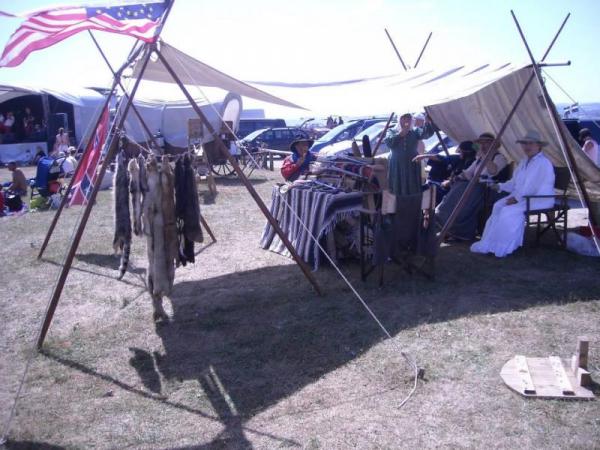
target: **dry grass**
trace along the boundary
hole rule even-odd
[[[131,269],[122,282],[115,280],[117,260],[111,256],[112,220],[110,194],[101,192],[42,353],[34,359],[10,436],[9,448],[277,448],[281,447],[320,448],[464,448],[595,448],[600,439],[600,406],[599,402],[528,401],[506,389],[499,376],[500,367],[514,354],[567,356],[573,352],[576,335],[587,334],[598,340],[600,317],[597,261],[550,248],[526,249],[505,260],[470,254],[466,246],[443,247],[438,258],[436,282],[408,276],[395,266],[386,270],[387,284],[380,290],[372,280],[362,285],[357,264],[346,264],[344,270],[395,338],[386,342],[378,328],[331,269],[323,268],[316,275],[327,295],[318,298],[291,261],[256,247],[265,221],[242,187],[234,181],[220,184],[216,202],[203,205],[203,212],[220,242],[202,248],[196,265],[177,270],[175,291],[166,304],[171,320],[167,325],[154,325],[150,300],[144,289],[145,243],[136,239]],[[7,415],[28,354],[32,346],[79,208],[68,209],[42,263],[35,260],[52,212],[37,213],[1,221],[4,262],[0,283],[4,287],[1,299],[0,376],[1,421]],[[397,351],[404,348],[426,372],[413,399],[400,410],[397,405],[411,389],[411,370]],[[274,175],[255,175],[254,185],[268,201]],[[592,345],[591,366],[595,379],[600,379],[598,343]]]

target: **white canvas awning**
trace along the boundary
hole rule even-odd
[[[497,134],[530,76],[533,70],[529,65],[486,83],[479,87],[467,86],[463,90],[447,91],[445,100],[428,104],[428,109],[435,123],[445,132],[457,141],[472,140],[481,133],[487,131]],[[544,148],[544,152],[556,167],[567,165],[552,120],[543,100],[542,93],[538,83],[534,80],[531,84],[502,137],[502,150],[510,159],[517,162],[525,156],[516,141],[529,129],[537,130],[549,144]],[[559,124],[575,157],[577,167],[586,183],[588,190],[596,199],[600,200],[600,169],[581,151],[580,146],[571,136],[561,120]]]
[[[197,60],[162,41],[160,45],[160,52],[173,68],[184,85],[196,86],[196,85],[219,88],[223,90],[261,101],[293,108],[305,109],[300,106],[288,101],[265,92],[215,69]],[[166,83],[174,83],[173,79],[162,63],[158,58],[151,58],[143,75],[144,80],[154,81]],[[140,65],[136,64],[132,76],[137,79],[141,69]]]

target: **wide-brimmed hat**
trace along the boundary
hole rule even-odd
[[[485,132],[479,135],[479,137],[473,142],[477,143],[489,141],[494,141],[496,138],[494,134],[490,132]]]
[[[540,146],[544,146],[548,145],[548,142],[542,140],[540,135],[538,131],[534,130],[528,130],[524,136],[516,141],[518,143],[529,143],[533,142],[539,144]]]
[[[307,143],[309,148],[313,145],[314,141],[314,140],[306,138],[301,138],[293,141],[290,145],[290,151],[294,152],[298,151],[296,150],[296,146],[298,143],[305,142]]]
[[[463,141],[459,144],[458,149],[459,149],[466,153],[475,153],[477,150],[475,146],[473,141]]]

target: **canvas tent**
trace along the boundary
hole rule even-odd
[[[282,83],[256,82],[273,92],[291,99],[302,97],[306,105],[314,111],[322,111],[325,106],[322,102],[327,101],[326,110],[347,115],[369,115],[421,110],[426,107],[437,125],[456,141],[471,140],[482,132],[489,131],[497,134],[530,76],[533,70],[530,64],[514,64],[510,63],[494,64],[489,63],[456,65],[434,69],[423,67],[395,75],[321,83]],[[540,88],[536,83],[532,83],[502,137],[502,150],[511,161],[518,161],[524,156],[516,140],[528,129],[537,129],[550,144],[544,151],[555,166],[566,166],[565,160]],[[593,202],[600,202],[600,169],[580,151],[578,143],[572,138],[564,125],[560,122],[580,172]],[[597,211],[599,206],[590,205]]]
[[[187,148],[188,144],[188,120],[198,117],[187,101],[175,100],[168,100],[157,98],[152,99],[148,98],[142,99],[134,99],[134,104],[150,131],[154,133],[160,131],[164,137],[165,141],[170,147]],[[195,99],[196,104],[200,107],[207,118],[215,128],[220,129],[221,125],[221,117],[226,121],[231,122],[236,130],[242,109],[242,99],[238,94],[228,93],[222,101],[210,103],[203,99]],[[136,115],[130,112],[124,125],[128,135],[137,142],[148,141],[145,131]],[[212,140],[205,131],[205,139]]]
[[[22,111],[26,107],[30,107],[37,123],[41,125],[42,119],[48,122],[51,116],[56,113],[66,113],[69,120],[68,126],[74,134],[77,144],[89,132],[88,128],[96,113],[98,106],[103,102],[104,98],[101,94],[91,89],[74,87],[64,88],[52,88],[22,85],[0,85],[0,111],[4,114],[9,111]],[[47,151],[47,141],[52,141],[52,136],[45,136],[27,142],[7,143],[0,145],[0,160],[5,163],[10,160],[26,161],[30,155],[35,155],[39,147]]]

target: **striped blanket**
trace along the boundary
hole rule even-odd
[[[342,192],[333,193],[324,191],[301,188],[293,188],[284,194],[280,193],[278,186],[274,186],[272,193],[271,213],[276,219],[301,258],[316,270],[319,266],[319,249],[313,237],[318,241],[324,236],[333,230],[338,222],[351,215],[356,215],[361,211],[363,194],[359,192],[346,193]],[[292,257],[271,225],[267,221],[260,242],[260,247],[285,256]],[[302,226],[298,218],[305,224],[306,228]]]

